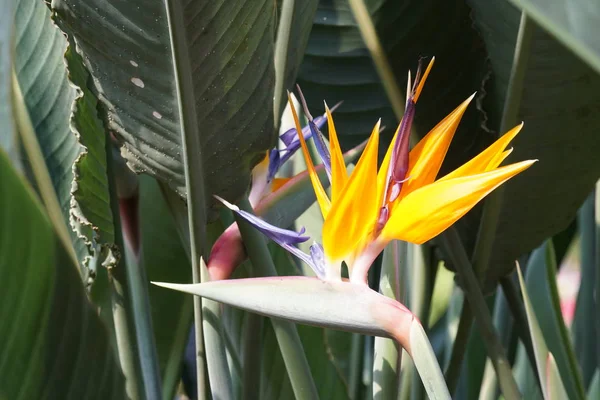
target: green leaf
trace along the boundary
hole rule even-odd
[[[534,348],[537,367],[540,380],[542,383],[542,389],[543,395],[546,400],[557,398],[566,398],[564,397],[554,397],[555,387],[563,386],[562,391],[565,391],[564,386],[561,380],[561,376],[555,363],[551,362],[552,355],[548,347],[542,330],[536,316],[541,314],[535,310],[528,294],[528,289],[522,275],[520,268],[517,268],[519,279],[524,301],[529,324],[529,328]],[[547,384],[551,381],[552,385]]]
[[[27,187],[24,178],[17,175],[4,151],[0,150],[0,249],[0,340],[3,344],[3,351],[0,355],[0,398],[87,398],[92,395],[112,399],[126,399],[125,383],[108,338],[108,333],[86,297],[77,268],[62,245],[31,188]]]
[[[4,128],[3,134],[0,137],[0,148],[4,149],[9,156],[11,161],[16,168],[21,170],[20,150],[17,138],[17,134],[14,121],[11,97],[13,57],[13,22],[15,0],[1,0],[0,5],[4,11],[0,16],[0,122]]]
[[[523,130],[513,142],[514,150],[506,162],[529,159],[539,159],[538,164],[506,183],[492,256],[485,286],[490,291],[499,278],[514,269],[514,259],[540,245],[542,241],[567,227],[600,174],[600,161],[597,156],[600,151],[600,142],[596,140],[595,127],[600,124],[600,114],[593,111],[600,106],[600,76],[539,27],[534,28],[518,118],[525,122]],[[474,11],[474,19],[488,50],[494,81],[484,104],[491,129],[498,130],[512,64],[520,12],[507,2],[478,0],[468,0]]]
[[[176,94],[175,64],[184,63],[193,73],[193,83],[205,181],[207,204],[214,201],[211,195],[216,194],[233,201],[238,200],[248,187],[250,170],[264,155],[274,139],[272,108],[274,79],[273,56],[273,2],[265,1],[199,1],[185,3],[187,50],[191,58],[173,59],[165,3],[157,0],[128,2],[110,1],[57,0],[51,4],[58,15],[59,26],[78,43],[78,50],[91,74],[93,87],[98,92],[101,110],[109,129],[122,141],[121,153],[134,171],[148,173],[166,183],[183,197],[186,191],[185,184],[179,106]]]
[[[114,241],[114,227],[111,210],[106,168],[105,133],[100,121],[96,116],[96,99],[86,87],[88,76],[81,63],[81,59],[74,53],[61,32],[52,22],[48,8],[44,3],[30,0],[18,0],[15,16],[15,68],[27,108],[55,189],[66,224],[70,227],[70,233],[82,270],[84,282],[91,285],[98,271],[98,266],[108,260],[113,259],[110,255]]]
[[[593,378],[591,382],[588,390],[587,399],[592,400],[598,398],[600,395],[600,370],[597,369],[593,376]]]
[[[548,363],[547,378],[546,382],[548,393],[548,397],[551,399],[564,399],[568,398],[568,395],[561,378],[556,361],[552,354],[553,353],[548,353]]]
[[[548,348],[555,358],[570,399],[583,399],[585,395],[583,382],[570,340],[570,336],[563,321],[556,283],[556,264],[552,243],[549,239],[544,245],[534,251],[530,258],[526,274],[526,280],[530,309],[527,313],[534,312],[537,321],[543,328],[543,338]],[[543,385],[546,381],[546,377],[539,377]],[[540,373],[545,373],[546,369],[542,369]]]
[[[162,196],[160,188],[157,182],[149,177],[141,176],[139,189],[140,232],[141,237],[140,262],[144,264],[149,280],[166,280],[178,282],[186,282],[190,280],[191,270],[189,260],[179,238],[173,219]],[[150,296],[154,334],[160,369],[163,379],[163,398],[172,398],[179,383],[181,361],[192,321],[192,298],[181,293],[161,291],[155,285],[149,285],[148,289]]]
[[[585,387],[589,384],[598,366],[598,352],[589,350],[597,348],[599,335],[597,322],[595,318],[598,301],[595,294],[598,269],[600,265],[597,249],[597,225],[594,207],[595,195],[595,190],[588,197],[579,211],[577,220],[579,229],[580,241],[579,245],[580,251],[580,260],[581,282],[578,291],[572,326],[572,332],[576,356],[581,369]]]
[[[600,21],[600,4],[594,1],[578,0],[554,0],[550,1],[542,0],[510,0],[513,4],[527,12],[543,28],[558,39],[564,46],[568,48],[600,73],[600,43],[597,39],[597,25]]]

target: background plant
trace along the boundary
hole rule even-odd
[[[420,56],[436,56],[436,65],[420,103],[413,135],[422,136],[465,97],[477,90],[475,105],[465,115],[442,171],[447,171],[464,162],[522,119],[526,124],[508,161],[538,158],[540,163],[512,181],[432,243],[420,246],[397,242],[387,248],[377,272],[371,273],[372,287],[403,302],[421,319],[445,372],[447,384],[456,398],[498,398],[498,388],[514,377],[523,396],[597,398],[599,389],[598,256],[595,186],[599,173],[600,42],[596,33],[600,10],[593,2],[556,0],[379,1],[178,1],[154,2],[0,0],[3,12],[0,16],[0,225],[0,398],[173,398],[180,380],[182,359],[194,316],[192,298],[148,285],[150,281],[189,282],[202,280],[200,262],[232,217],[216,208],[213,193],[233,201],[244,199],[253,166],[275,142],[287,91],[298,81],[312,110],[344,100],[334,118],[345,151],[364,141],[378,117],[387,128],[381,136],[387,146],[401,113],[406,74]],[[197,375],[201,396],[234,397],[328,398],[422,398],[420,381],[406,357],[397,363],[399,350],[393,342],[350,333],[283,323],[196,299],[196,339],[207,351]],[[555,274],[570,248],[578,247],[582,277],[573,324],[567,329],[560,311]],[[305,180],[276,199],[267,213],[291,224],[318,226],[310,188]],[[297,264],[277,248],[269,246],[273,266],[280,275],[297,275]],[[234,272],[237,278],[275,273],[247,261]],[[494,373],[485,360],[509,359],[513,374]],[[514,267],[518,258],[525,273],[520,288]],[[247,248],[258,248],[264,239],[244,237]],[[207,382],[203,367],[223,373]]]

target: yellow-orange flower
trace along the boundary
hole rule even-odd
[[[324,218],[323,233],[323,246],[327,267],[338,271],[343,260],[347,263],[350,271],[351,281],[366,282],[366,274],[371,263],[388,242],[394,239],[420,244],[433,238],[449,227],[466,213],[488,194],[507,180],[531,166],[536,160],[529,160],[499,167],[510,152],[506,147],[522,128],[522,124],[512,129],[476,157],[447,175],[436,179],[455,131],[468,105],[474,96],[468,98],[428,133],[409,153],[407,137],[414,114],[414,108],[432,65],[433,59],[422,78],[417,77],[414,88],[407,95],[407,111],[378,170],[377,162],[380,122],[375,125],[368,143],[352,174],[348,176],[343,160],[333,119],[327,107],[327,115],[331,160],[331,198],[327,194],[316,174],[315,168],[303,136],[299,135],[303,153],[320,208]],[[290,99],[290,104],[297,130],[301,129],[296,111]],[[406,163],[404,168],[398,163]]]

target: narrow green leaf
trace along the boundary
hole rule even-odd
[[[560,375],[556,361],[552,354],[553,353],[548,353],[548,369],[546,373],[547,377],[546,381],[549,399],[565,399],[569,398]]]
[[[373,398],[382,400],[393,399],[397,399],[399,394],[400,382],[401,353],[402,349],[398,343],[390,339],[376,337],[374,347],[373,380]],[[381,294],[401,302],[407,297],[404,289],[407,280],[402,279],[403,273],[407,271],[408,267],[403,261],[403,256],[406,252],[406,242],[393,241],[384,249],[379,284],[379,290]]]
[[[534,347],[537,366],[539,376],[542,383],[542,392],[545,399],[547,400],[564,397],[552,397],[554,388],[548,385],[550,375],[556,375],[551,378],[553,385],[563,385],[560,374],[554,366],[555,365],[552,361],[548,362],[552,357],[544,338],[544,334],[540,326],[536,317],[536,313],[530,300],[527,287],[520,268],[517,268],[519,279],[529,323],[529,327]]]
[[[589,386],[588,390],[587,399],[590,400],[597,399],[600,395],[600,369],[597,369],[593,376],[593,378]]]
[[[528,319],[532,320],[529,313],[535,313],[536,321],[543,327],[542,338],[547,346],[548,350],[555,358],[570,399],[585,399],[585,391],[583,382],[573,350],[569,334],[564,324],[562,316],[556,283],[556,268],[555,257],[552,243],[549,239],[539,248],[534,251],[529,260],[526,275],[526,281],[529,305],[531,308],[528,312]],[[537,372],[542,375],[548,371],[542,369]],[[543,386],[545,378],[540,377]]]
[[[0,149],[0,270],[0,341],[4,344],[0,353],[0,396],[8,399],[19,398],[88,398],[92,396],[114,399],[126,399],[125,383],[105,328],[91,305],[87,300],[76,265],[71,259],[31,189],[12,167],[5,152]]]
[[[190,281],[190,262],[181,243],[171,215],[163,198],[158,184],[152,177],[140,176],[139,197],[140,233],[141,244],[140,249],[140,263],[143,263],[149,280],[166,280],[178,282]],[[148,283],[156,348],[163,384],[162,398],[173,398],[179,382],[182,355],[188,338],[193,315],[192,310],[192,298],[176,292],[165,292]]]
[[[461,283],[465,293],[466,298],[472,311],[480,333],[486,347],[486,351],[492,362],[497,375],[502,392],[507,398],[520,397],[519,391],[511,371],[504,348],[502,346],[493,326],[492,319],[478,280],[472,267],[459,236],[456,230],[452,227],[439,236],[440,243],[444,251],[457,269],[457,273],[461,278]]]
[[[598,302],[595,298],[596,282],[600,262],[597,258],[597,225],[595,215],[595,193],[591,193],[583,204],[579,211],[577,220],[580,238],[580,249],[581,281],[578,292],[572,325],[573,338],[576,356],[581,369],[585,387],[589,384],[598,366],[598,352],[589,350],[597,348],[600,332],[598,332],[598,323],[593,316],[596,311]]]

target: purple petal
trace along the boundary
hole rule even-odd
[[[331,182],[331,159],[329,151],[325,143],[323,136],[321,132],[314,121],[310,113],[305,99],[299,85],[296,85],[300,98],[303,110],[309,121],[308,124],[312,133],[313,138],[316,146],[317,151],[323,163],[327,173],[329,179]]]
[[[269,154],[269,162],[267,178],[267,182],[271,182],[275,176],[281,166],[286,161],[281,159],[280,152],[276,149],[272,149]]]
[[[236,213],[266,236],[277,243],[282,246],[285,244],[295,244],[307,241],[311,237],[307,236],[304,236],[305,229],[303,228],[298,232],[277,227],[271,224],[250,213],[240,209],[236,206],[217,196],[214,196],[227,207]]]
[[[309,121],[309,126],[313,134],[313,138],[318,153],[323,163],[330,181],[331,183],[331,158],[329,150],[326,145],[321,132],[313,121]]]
[[[319,278],[324,279],[325,275],[324,253],[322,247],[316,243],[311,246],[311,256],[308,255],[293,245],[309,240],[309,236],[304,236],[305,228],[302,228],[300,232],[279,228],[270,224],[254,215],[250,213],[240,209],[236,206],[217,196],[214,196],[227,207],[233,211],[269,238],[286,250],[300,259],[310,266]],[[321,254],[321,260],[317,257],[313,256],[313,246],[319,246]]]
[[[286,147],[284,149],[280,150],[275,149],[271,150],[269,162],[268,179],[269,183],[273,179],[280,168],[300,147],[300,142],[297,131],[294,127],[281,134],[280,138]],[[313,121],[317,128],[321,128],[327,120],[326,113],[321,116],[319,116]],[[314,135],[308,124],[301,130],[306,141],[307,140]]]
[[[415,104],[411,96],[407,102],[405,112],[400,125],[398,135],[394,147],[388,173],[389,179],[388,186],[386,193],[391,189],[392,192],[388,201],[394,201],[399,194],[403,183],[404,182],[408,171],[409,159],[409,143],[410,133],[416,110]]]

